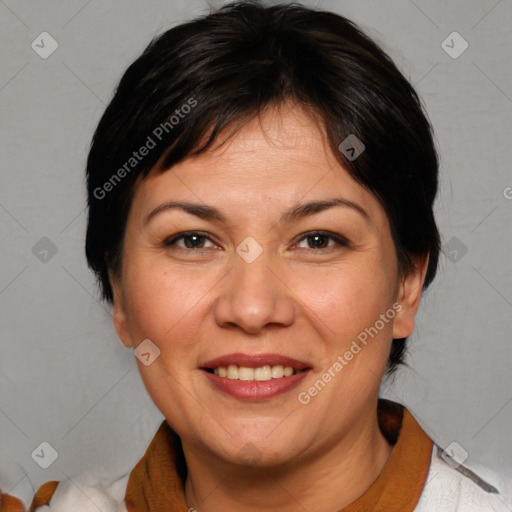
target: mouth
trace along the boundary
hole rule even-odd
[[[297,386],[312,368],[305,363],[289,357],[276,354],[249,355],[245,354],[230,354],[203,363],[200,367],[215,390],[223,392],[240,399],[254,401],[268,399],[290,390]]]

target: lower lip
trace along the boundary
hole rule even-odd
[[[238,399],[250,401],[257,401],[272,398],[289,391],[298,386],[304,379],[310,370],[306,370],[294,375],[266,381],[244,381],[220,377],[206,371],[202,370],[205,375],[213,386],[217,389]]]

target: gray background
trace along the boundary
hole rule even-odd
[[[51,479],[62,480],[89,470],[118,475],[131,470],[145,450],[163,417],[148,397],[139,376],[133,354],[118,341],[110,321],[108,308],[100,303],[92,275],[86,267],[83,248],[85,225],[83,170],[92,132],[123,71],[141,52],[153,36],[178,23],[208,10],[205,1],[37,1],[0,0],[1,73],[0,77],[1,155],[0,188],[1,255],[0,276],[0,486],[27,502],[40,484]],[[387,0],[309,2],[352,18],[380,42],[422,95],[436,132],[442,163],[442,182],[436,212],[444,243],[439,274],[421,306],[416,332],[410,340],[409,368],[383,387],[383,395],[407,405],[433,439],[444,447],[455,440],[469,453],[468,466],[479,463],[512,477],[512,361],[511,224],[512,206],[511,144],[512,82],[511,51],[512,1]],[[30,46],[43,30],[49,32],[60,46],[48,59],[42,59]],[[54,447],[59,457],[48,469],[41,469],[30,455],[44,440]],[[469,48],[455,60],[440,45],[455,30],[469,43]],[[51,240],[58,252],[44,254],[46,240],[36,245],[43,236]]]

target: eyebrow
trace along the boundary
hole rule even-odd
[[[334,207],[344,207],[349,208],[357,212],[367,220],[371,219],[367,212],[358,204],[346,199],[340,198],[334,198],[325,200],[316,200],[296,205],[282,214],[279,223],[288,223],[295,222],[304,218],[321,212]],[[215,220],[227,224],[227,219],[217,208],[203,204],[184,201],[168,201],[158,206],[147,215],[144,221],[145,226],[156,216],[162,212],[175,209],[179,209],[205,220]]]

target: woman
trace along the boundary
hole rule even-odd
[[[29,510],[180,511],[279,510],[296,511],[462,511],[509,510],[494,483],[474,474],[433,444],[410,413],[402,405],[379,399],[380,381],[401,363],[423,291],[435,277],[439,252],[439,235],[432,210],[437,188],[438,161],[431,129],[416,93],[386,54],[351,22],[340,16],[295,5],[266,7],[236,2],[210,15],[173,28],[155,40],[126,71],[96,130],[87,165],[89,212],[86,245],[87,261],[101,283],[103,298],[113,305],[113,323],[122,344],[133,349],[146,390],[165,418],[144,456],[133,470],[114,482],[72,484],[51,481],[40,487]],[[16,510],[16,499],[3,494],[2,512]]]

